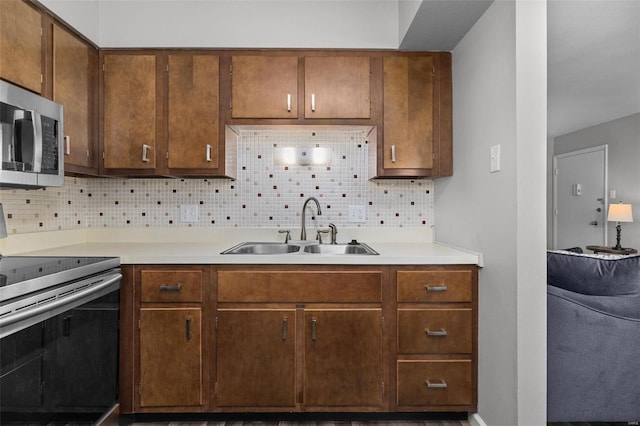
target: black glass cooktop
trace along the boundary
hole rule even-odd
[[[24,293],[40,290],[44,288],[98,273],[120,265],[119,258],[107,257],[41,257],[11,256],[0,258],[0,301],[19,296]]]

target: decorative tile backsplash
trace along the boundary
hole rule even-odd
[[[307,222],[322,227],[334,222],[338,227],[421,227],[434,225],[433,184],[432,180],[367,180],[367,145],[363,132],[357,131],[241,131],[238,147],[238,179],[234,181],[222,179],[163,179],[65,178],[65,187],[36,190],[2,190],[0,194],[6,216],[8,232],[12,234],[83,228],[164,227],[299,227],[301,209],[306,197],[314,196],[320,201],[323,215],[315,216],[315,206],[308,211]],[[310,147],[320,146],[333,150],[331,166],[274,166],[273,153],[276,146]],[[348,209],[349,205],[363,205],[366,210],[366,223],[348,223]],[[180,222],[180,205],[197,205],[198,222]]]

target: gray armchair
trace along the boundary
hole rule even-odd
[[[549,252],[547,256],[548,274],[548,287],[547,394],[548,422],[625,422],[640,421],[640,256],[610,257],[578,254],[565,252]]]

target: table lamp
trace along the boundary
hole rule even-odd
[[[620,243],[621,237],[621,227],[620,222],[633,222],[632,205],[630,204],[610,204],[609,207],[607,220],[611,222],[617,222],[616,230],[617,232],[617,242],[616,246],[612,247],[615,250],[622,250],[623,248]]]

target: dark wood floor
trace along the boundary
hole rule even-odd
[[[135,426],[297,426],[301,425],[308,426],[355,426],[366,425],[389,426],[469,426],[469,422],[465,420],[426,420],[424,421],[340,421],[334,422],[328,421],[312,422],[314,421],[294,422],[290,421],[270,422],[249,421],[247,422],[237,421],[215,422],[138,422],[131,424]]]

